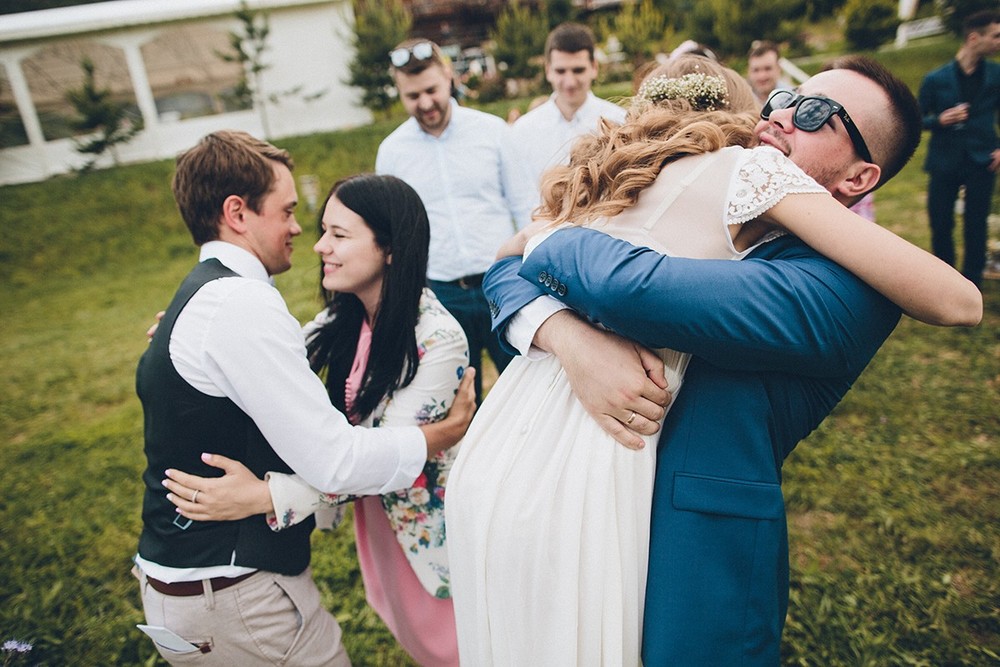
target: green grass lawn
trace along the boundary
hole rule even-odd
[[[168,191],[172,162],[160,162],[0,189],[0,313],[0,365],[3,369],[0,432],[4,466],[0,466],[0,641],[15,638],[36,644],[25,664],[62,665],[156,664],[152,644],[133,627],[143,619],[136,587],[128,572],[140,527],[142,450],[141,411],[133,389],[135,364],[145,345],[144,331],[197,257]],[[792,564],[791,603],[782,654],[786,665],[1000,665],[1000,282],[987,281],[985,321],[976,329],[936,329],[905,319],[840,406],[792,455],[784,468]],[[366,607],[349,525],[335,533],[314,535],[314,572],[327,604],[343,625],[347,649],[356,665],[409,664],[378,618]],[[279,141],[296,156],[296,175],[315,174],[325,189],[336,177],[373,168],[377,142],[400,121],[398,117],[362,129]],[[880,223],[928,248],[920,150],[916,159],[876,197]],[[311,254],[313,213],[300,212],[306,231],[297,244],[294,269],[277,279],[293,313],[302,320],[316,311],[317,259]],[[952,55],[954,44],[934,42],[883,56],[916,88],[923,73]]]

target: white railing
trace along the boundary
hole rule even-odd
[[[909,40],[943,33],[947,31],[939,16],[933,16],[928,18],[914,20],[901,23],[897,30],[895,42],[896,47],[900,48],[906,45]]]

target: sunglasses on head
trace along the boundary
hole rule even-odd
[[[433,53],[433,45],[429,42],[420,42],[409,47],[400,47],[392,50],[389,54],[392,65],[397,68],[403,67],[410,62],[411,58],[418,60],[426,60],[432,57]]]
[[[785,90],[777,90],[772,93],[761,111],[761,118],[767,120],[772,111],[794,108],[792,119],[794,127],[807,132],[816,132],[835,115],[841,119],[854,147],[861,158],[868,162],[874,162],[864,139],[854,122],[842,105],[826,97],[801,95]]]

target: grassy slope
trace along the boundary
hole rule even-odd
[[[168,185],[172,164],[162,162],[0,189],[0,279],[2,398],[0,402],[0,441],[6,465],[0,467],[0,641],[15,637],[36,643],[32,664],[139,664],[151,662],[152,647],[133,627],[143,617],[128,569],[139,527],[142,414],[133,392],[133,372],[152,313],[164,305],[196,256],[172,205]],[[940,330],[904,321],[836,412],[791,456],[784,472],[792,549],[792,597],[784,650],[787,665],[985,665],[1000,662],[1000,490],[1000,283],[987,283],[985,323],[973,330]],[[405,657],[364,601],[349,529],[314,536],[314,570],[326,602],[343,624],[348,648],[356,665],[404,665]],[[372,168],[377,144],[399,118],[349,132],[311,136],[280,142],[297,157],[296,175],[315,174],[325,186],[340,176]],[[920,156],[876,198],[881,223],[927,248]],[[303,319],[315,311],[316,266],[308,230],[297,245],[296,268],[278,279],[294,314]],[[885,57],[915,88],[923,72],[952,55],[954,46],[946,41]],[[303,212],[300,217],[307,227],[313,215]]]

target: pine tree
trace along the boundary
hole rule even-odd
[[[356,0],[354,8],[355,12],[354,31],[351,41],[356,55],[349,65],[349,84],[362,89],[362,105],[374,112],[386,111],[393,103],[393,81],[390,74],[388,53],[397,44],[405,40],[412,26],[412,17],[400,0]]]
[[[244,0],[234,15],[242,23],[242,32],[229,31],[228,36],[231,52],[216,51],[216,55],[224,61],[238,63],[241,67],[241,77],[229,96],[240,108],[257,108],[265,137],[270,138],[270,127],[265,105],[261,93],[260,74],[270,66],[263,62],[263,54],[268,49],[267,41],[270,31],[268,15],[251,10]]]
[[[494,56],[498,63],[506,64],[505,76],[513,78],[531,78],[537,75],[540,69],[534,62],[544,51],[545,41],[548,35],[549,25],[547,16],[540,12],[533,12],[515,0],[511,2],[499,16],[491,36],[495,44]]]
[[[80,62],[84,73],[84,81],[81,88],[68,91],[65,96],[80,116],[73,124],[76,129],[89,134],[87,138],[74,140],[78,153],[95,156],[82,168],[89,171],[105,152],[110,152],[116,166],[119,162],[116,146],[129,141],[143,129],[141,118],[133,118],[126,103],[114,101],[110,89],[100,88],[96,85],[95,65],[89,58],[85,58]]]

